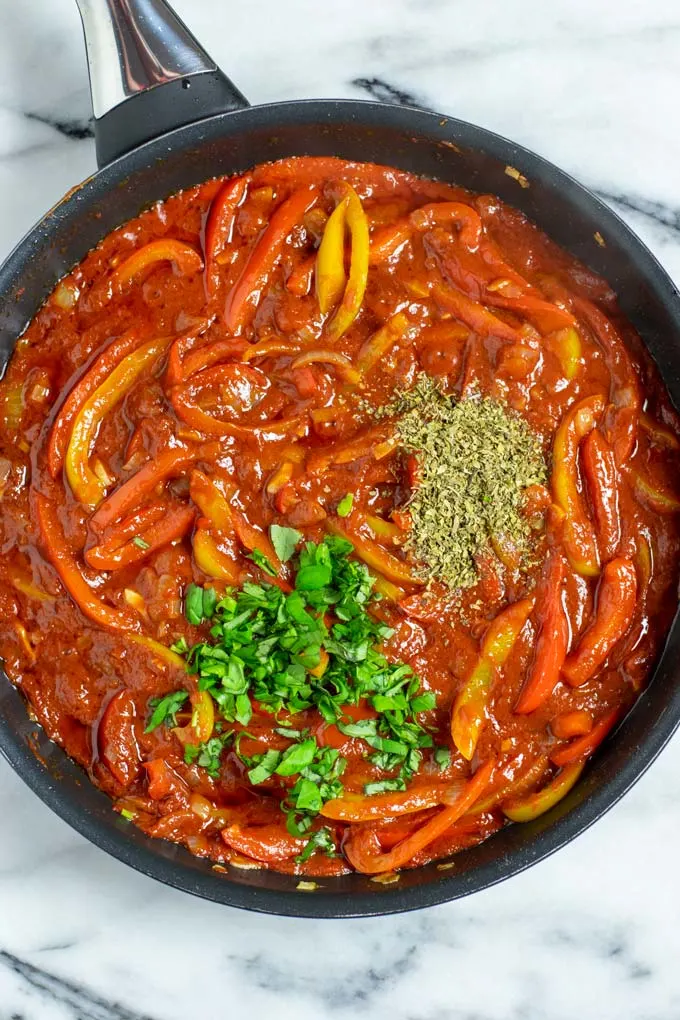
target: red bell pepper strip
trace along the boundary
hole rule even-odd
[[[580,762],[592,754],[616,724],[621,716],[621,710],[618,708],[608,713],[593,726],[589,732],[577,738],[551,754],[551,761],[560,768],[575,762]]]
[[[217,285],[217,275],[216,258],[227,245],[232,241],[236,216],[239,207],[244,201],[250,180],[250,174],[226,180],[212,201],[206,222],[204,247],[205,255],[206,277],[209,290],[214,293]]]
[[[171,387],[182,381],[182,366],[184,356],[195,347],[212,324],[214,320],[210,318],[206,318],[193,328],[181,334],[174,340],[169,349],[165,378],[166,386]]]
[[[227,300],[225,323],[229,330],[236,332],[248,325],[253,316],[261,295],[270,275],[282,256],[285,244],[292,231],[300,222],[305,213],[317,202],[320,194],[318,188],[313,186],[301,188],[295,192],[275,210],[268,226],[258,241],[238,281],[233,288]]]
[[[58,573],[64,587],[84,615],[106,629],[113,630],[139,631],[139,623],[125,613],[106,604],[92,591],[80,571],[64,537],[55,506],[49,499],[39,493],[35,493],[37,516],[41,537],[48,558]]]
[[[188,244],[172,238],[161,238],[148,243],[130,256],[114,270],[112,278],[112,286],[114,290],[121,290],[129,286],[138,275],[156,263],[162,261],[168,261],[174,264],[180,273],[188,275],[198,272],[203,269],[203,260],[197,251]]]
[[[637,587],[637,578],[634,565],[628,558],[618,558],[611,561],[605,566],[597,593],[597,605],[594,618],[582,636],[575,650],[567,657],[562,671],[572,686],[580,686],[590,679],[629,627],[636,607]]]
[[[555,331],[566,329],[575,329],[576,321],[571,313],[546,299],[527,294],[517,297],[506,296],[500,291],[488,291],[484,299],[487,304],[507,310],[531,323],[544,336]]]
[[[589,495],[594,514],[598,543],[602,560],[606,562],[615,555],[621,539],[621,528],[619,504],[619,493],[620,481],[614,453],[610,445],[598,429],[594,429],[584,440],[581,447],[582,462]]]
[[[538,603],[541,619],[533,659],[528,676],[515,709],[518,714],[527,714],[536,710],[549,698],[558,682],[567,651],[570,634],[569,623],[563,602],[563,586],[565,578],[565,566],[563,557],[559,550],[553,549],[550,554]]]
[[[370,827],[352,828],[345,844],[345,854],[355,869],[362,874],[378,874],[399,869],[409,862],[414,855],[432,843],[473,807],[475,803],[488,788],[496,763],[495,759],[489,759],[479,767],[472,777],[464,784],[459,795],[451,805],[444,808],[412,834],[401,841],[388,852],[381,851],[378,835]]]
[[[410,222],[418,230],[429,230],[435,227],[447,227],[455,224],[459,225],[458,241],[472,251],[476,251],[480,243],[482,232],[482,222],[478,212],[469,205],[459,202],[444,202],[425,205],[413,211],[410,216]]]
[[[130,539],[120,544],[120,536],[115,534],[108,540],[87,550],[84,555],[86,561],[93,569],[111,571],[139,562],[164,546],[177,541],[188,532],[194,520],[195,514],[191,507],[178,505],[172,508],[164,506],[162,518],[142,528]]]
[[[513,822],[529,822],[547,812],[566,796],[577,782],[584,768],[584,764],[573,764],[568,766],[543,788],[525,797],[510,800],[502,806],[503,813]]]
[[[180,376],[177,382],[184,381],[200,371],[231,358],[241,357],[247,345],[239,338],[225,338],[202,346],[187,353],[182,362]]]
[[[471,760],[474,755],[481,732],[485,722],[492,688],[497,672],[508,658],[533,608],[534,602],[533,598],[526,598],[515,603],[504,610],[491,622],[483,639],[478,659],[470,675],[455,700],[451,720],[451,734],[454,745],[465,759]]]
[[[227,846],[248,857],[267,864],[287,860],[300,854],[306,845],[306,839],[299,839],[288,834],[286,830],[279,824],[244,827],[235,824],[221,830],[221,838]]]
[[[408,217],[374,230],[370,238],[369,259],[369,265],[373,266],[385,263],[410,240],[413,230],[410,219]]]
[[[500,339],[519,343],[522,339],[521,332],[500,319],[482,305],[472,300],[460,291],[441,283],[435,283],[432,289],[432,296],[442,307],[451,312],[461,321],[482,337],[492,336]]]
[[[118,690],[108,702],[97,728],[97,740],[99,757],[120,785],[127,788],[138,774],[141,766],[141,757],[138,741],[139,721],[137,717],[135,704],[132,694],[126,690]]]
[[[161,800],[171,795],[182,794],[188,794],[189,788],[185,782],[163,758],[156,758],[143,763],[148,785],[147,789],[148,795],[152,800]]]
[[[65,454],[74,419],[83,405],[107,378],[120,362],[136,349],[141,344],[141,335],[138,328],[134,327],[108,345],[104,351],[98,355],[86,372],[71,389],[62,405],[52,426],[47,445],[47,462],[50,475],[55,479],[62,468]]]

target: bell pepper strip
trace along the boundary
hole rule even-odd
[[[472,300],[461,291],[441,283],[434,283],[432,290],[432,295],[435,301],[446,310],[452,312],[456,318],[482,337],[492,336],[499,339],[519,343],[523,339],[520,330],[504,322],[482,305]]]
[[[141,344],[141,335],[139,330],[134,327],[111,343],[106,348],[94,361],[85,373],[71,389],[60,409],[51,428],[47,444],[47,465],[51,477],[56,478],[63,466],[64,457],[75,418],[83,405],[105,381],[119,364]]]
[[[210,523],[207,519],[203,518],[198,520],[192,543],[192,548],[194,560],[198,568],[211,579],[222,581],[230,585],[236,585],[239,581],[241,572],[238,563],[221,549],[217,543],[212,533]]]
[[[209,461],[219,453],[220,448],[218,444],[212,443],[189,449],[183,446],[171,447],[164,450],[155,458],[149,461],[102,502],[90,519],[89,524],[96,534],[101,534],[115,522],[133,509],[161,483],[172,477],[180,475],[197,461],[204,459]]]
[[[204,242],[206,277],[209,292],[214,293],[218,282],[216,260],[221,251],[232,241],[236,217],[239,208],[245,199],[250,180],[250,174],[228,179],[219,190],[211,203],[205,227]]]
[[[561,552],[555,548],[550,551],[545,574],[538,601],[540,620],[533,658],[528,675],[515,709],[517,714],[527,714],[535,711],[550,697],[560,678],[560,673],[566,657],[570,635],[569,621],[563,601],[563,587],[565,579],[565,564]]]
[[[346,203],[345,220],[351,236],[351,249],[349,277],[341,302],[328,326],[328,334],[335,342],[343,335],[353,322],[360,311],[367,283],[369,262],[369,235],[368,222],[360,200],[351,185],[344,183]]]
[[[255,359],[268,357],[276,355],[288,355],[292,357],[300,353],[300,345],[291,343],[290,340],[284,337],[272,337],[247,346],[241,357],[242,362],[248,362]]]
[[[292,271],[286,280],[285,286],[288,291],[293,294],[300,297],[306,296],[310,293],[316,262],[317,254],[315,253],[310,256],[299,263]]]
[[[233,358],[241,358],[247,346],[241,338],[234,337],[215,341],[187,353],[183,360],[179,382],[185,381],[200,371]]]
[[[127,634],[128,639],[143,648],[172,668],[186,674],[186,662],[182,657],[160,642],[146,635],[140,634]]]
[[[474,755],[481,732],[485,722],[492,688],[498,671],[505,663],[529,617],[534,605],[533,598],[526,598],[515,603],[504,610],[491,622],[483,639],[478,659],[467,680],[455,699],[451,720],[451,734],[454,745],[468,762]]]
[[[84,557],[89,566],[97,570],[114,571],[141,561],[163,547],[179,540],[188,532],[194,520],[195,514],[192,508],[180,504],[173,507],[164,506],[162,518],[146,526],[129,539],[119,544],[121,536],[114,534],[110,539],[88,549],[84,552]]]
[[[396,448],[398,442],[393,425],[381,425],[372,428],[347,442],[320,450],[315,450],[308,456],[306,465],[307,473],[316,475],[324,472],[332,465],[339,465],[351,463],[364,457],[374,456],[380,445],[390,439],[395,438],[394,444],[384,455]]]
[[[399,842],[389,851],[382,853],[377,833],[369,827],[352,828],[344,846],[345,854],[355,869],[362,874],[376,874],[396,870],[408,863],[415,854],[431,844],[472,808],[488,787],[497,762],[492,758],[483,763],[469,780],[464,783],[458,797],[450,806],[445,807],[412,834]]]
[[[9,578],[13,587],[18,591],[27,597],[34,600],[43,602],[54,601],[55,597],[38,587],[25,575],[14,569],[9,570]]]
[[[633,469],[631,472],[634,489],[643,502],[659,513],[664,514],[676,513],[680,509],[680,499],[668,490],[663,490],[650,481],[638,470]]]
[[[196,505],[204,516],[217,531],[225,535],[233,535],[234,527],[231,509],[224,494],[218,488],[213,480],[200,470],[195,469],[191,472],[189,493],[191,499]]]
[[[593,728],[593,719],[591,713],[585,710],[575,710],[562,713],[554,718],[551,722],[550,726],[553,733],[559,740],[567,740],[575,737],[579,737],[589,733]]]
[[[546,299],[529,294],[524,294],[517,297],[506,296],[502,291],[490,291],[484,298],[485,302],[495,307],[502,308],[521,318],[525,319],[543,335],[565,330],[575,332],[576,321],[571,313]]]
[[[305,213],[318,201],[320,192],[317,187],[311,186],[298,189],[275,210],[266,229],[257,242],[238,280],[228,296],[225,314],[225,325],[231,332],[239,332],[249,324],[254,314],[262,293],[272,272],[282,258],[286,242],[292,231],[300,222]]]
[[[166,386],[174,386],[183,380],[182,366],[184,357],[193,350],[213,323],[215,317],[203,319],[193,327],[177,336],[169,348],[165,378]]]
[[[394,584],[379,574],[375,574],[373,587],[375,592],[396,605],[400,605],[406,594],[404,589]]]
[[[571,382],[578,374],[582,358],[582,345],[580,336],[577,329],[570,325],[550,333],[544,338],[544,342],[554,350],[565,378]]]
[[[653,444],[659,447],[674,450],[680,449],[680,438],[669,428],[662,425],[646,412],[641,412],[639,419],[639,426],[646,433]]]
[[[395,524],[376,515],[366,514],[363,519],[370,529],[374,536],[392,541],[399,540],[404,537],[401,529]]]
[[[298,856],[305,847],[307,840],[291,836],[278,824],[245,827],[235,824],[221,830],[221,837],[225,845],[250,858],[268,865]]]
[[[559,767],[564,767],[576,762],[580,762],[591,755],[614,727],[621,718],[621,710],[616,708],[604,716],[585,734],[576,738],[569,743],[553,752],[550,757],[552,762]]]
[[[81,573],[67,544],[60,524],[55,505],[46,497],[39,493],[34,494],[40,536],[48,558],[57,572],[64,587],[85,617],[108,630],[133,632],[139,630],[139,623],[126,613],[104,603],[92,590]]]
[[[413,784],[405,791],[370,795],[345,793],[342,797],[327,801],[321,809],[322,817],[345,822],[365,822],[414,813],[446,803],[447,795],[454,799],[460,794],[461,783],[444,782],[426,784]]]
[[[569,561],[576,572],[585,576],[596,576],[599,572],[599,562],[595,531],[587,515],[585,505],[579,490],[578,465],[578,453],[580,441],[592,431],[604,409],[604,402],[600,396],[594,396],[582,400],[571,407],[565,414],[556,433],[553,446],[553,468],[551,482],[555,502],[566,514],[563,530],[563,543]]]
[[[258,528],[252,525],[241,511],[231,506],[230,510],[233,520],[234,530],[243,547],[251,552],[256,550],[266,558],[279,575],[283,572],[283,566],[268,536]]]
[[[381,361],[398,340],[405,334],[409,326],[409,321],[403,313],[398,313],[393,316],[375,333],[366,341],[359,354],[357,365],[360,375],[365,375],[373,369],[377,363]]]
[[[503,812],[508,819],[515,822],[530,822],[547,812],[564,798],[576,784],[584,769],[584,764],[573,764],[566,767],[543,788],[523,798],[511,799],[502,805]]]
[[[610,561],[604,568],[597,594],[597,604],[594,618],[581,637],[575,650],[566,659],[562,672],[572,686],[580,686],[590,679],[628,629],[636,607],[637,581],[635,567],[629,559],[621,557]]]
[[[329,517],[326,522],[326,526],[332,533],[344,538],[353,544],[356,555],[369,566],[378,571],[389,580],[398,584],[402,583],[421,586],[425,584],[425,580],[421,577],[415,568],[405,561],[399,559],[375,542],[362,536],[356,531],[344,527],[337,518]],[[357,527],[360,523],[360,518],[352,523]]]
[[[183,745],[196,745],[206,742],[212,735],[215,723],[215,712],[213,699],[207,691],[198,691],[190,694],[190,699],[192,711],[190,722],[183,727],[174,727],[172,732]]]
[[[646,534],[642,533],[638,536],[635,560],[638,574],[638,587],[641,595],[645,594],[652,577],[654,566],[654,561],[653,551],[650,537]]]
[[[126,288],[143,272],[158,262],[171,262],[182,275],[190,275],[203,270],[203,260],[197,251],[188,244],[172,238],[160,238],[145,245],[130,256],[114,270],[111,281],[114,291],[120,291]]]
[[[336,206],[326,223],[323,235],[316,255],[315,276],[316,294],[320,311],[327,315],[339,302],[344,292],[346,284],[346,276],[344,259],[346,215],[348,200],[345,196]]]
[[[370,238],[369,259],[369,266],[380,265],[388,261],[394,255],[398,253],[411,238],[413,229],[409,217],[378,228],[373,231]]]
[[[476,251],[479,246],[482,234],[482,222],[478,212],[470,206],[460,202],[443,202],[425,205],[413,211],[410,216],[410,221],[413,226],[420,231],[429,230],[435,227],[450,227],[456,224],[459,228],[458,237],[459,242],[471,251]]]
[[[166,338],[147,342],[123,359],[98,388],[84,403],[76,415],[65,456],[65,467],[67,479],[76,499],[85,505],[96,506],[104,495],[105,486],[101,479],[90,467],[89,461],[99,427],[106,414],[120,402],[139,377],[167,348],[171,341]]]
[[[98,756],[120,785],[127,788],[138,775],[141,765],[141,757],[138,741],[139,722],[133,697],[130,691],[124,689],[116,692],[108,702],[97,727],[97,740]]]
[[[312,364],[328,364],[333,366],[344,381],[351,385],[356,385],[361,379],[361,372],[357,370],[346,356],[335,351],[319,349],[313,349],[305,352],[297,356],[291,364],[291,370]]]
[[[613,424],[609,430],[609,439],[614,451],[619,468],[628,461],[634,449],[641,406],[640,389],[631,358],[620,335],[608,318],[591,301],[576,296],[573,300],[574,311],[584,320],[603,350],[612,381],[611,399],[614,404]]]
[[[292,461],[284,461],[278,467],[265,486],[266,492],[270,495],[276,495],[285,486],[291,481],[295,466]]]
[[[515,776],[493,787],[487,796],[477,801],[467,816],[483,814],[496,808],[505,801],[517,799],[521,795],[535,788],[536,784],[543,778],[550,765],[550,760],[546,754],[540,754],[519,776]],[[520,754],[520,760],[524,757]]]
[[[162,758],[155,758],[142,763],[146,774],[148,796],[153,800],[160,800],[172,795],[188,793],[188,786],[175,770]]]
[[[580,446],[584,474],[594,515],[597,538],[601,558],[605,563],[615,555],[621,540],[621,527],[619,503],[620,479],[613,450],[598,428],[593,429]]]

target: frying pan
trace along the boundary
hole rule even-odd
[[[252,107],[215,64],[163,0],[78,0],[85,32],[95,119],[98,172],[71,192],[32,229],[0,269],[0,370],[4,370],[17,338],[59,279],[108,233],[158,199],[217,175],[237,173],[257,163],[294,155],[331,155],[386,164],[495,195],[522,210],[556,241],[608,280],[657,364],[676,406],[680,406],[680,304],[675,286],[647,248],[613,212],[564,172],[513,142],[468,123],[416,109],[355,101],[313,100]],[[590,766],[579,785],[556,808],[533,823],[508,827],[481,845],[458,854],[452,871],[432,865],[402,873],[397,883],[383,886],[357,874],[320,882],[316,891],[298,891],[296,878],[262,870],[229,869],[225,875],[174,844],[149,838],[113,811],[110,802],[31,720],[21,694],[0,673],[0,747],[11,765],[41,799],[90,841],[138,870],[181,890],[237,907],[285,915],[340,917],[384,914],[427,906],[473,893],[517,873],[563,846],[603,815],[648,768],[680,723],[680,627],[677,616],[650,686]]]

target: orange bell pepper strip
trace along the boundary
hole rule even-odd
[[[194,745],[206,742],[212,736],[215,722],[215,712],[213,699],[207,691],[198,691],[190,694],[190,699],[192,710],[190,722],[185,727],[174,727],[172,732],[183,745],[189,744]]]
[[[482,305],[472,300],[459,290],[441,283],[435,283],[432,289],[432,295],[436,302],[448,311],[452,312],[456,318],[482,337],[492,336],[502,340],[520,343],[523,338],[520,330],[504,322]]]
[[[508,819],[515,822],[530,822],[547,812],[566,796],[575,785],[584,769],[584,764],[573,764],[566,767],[542,789],[522,798],[508,800],[501,808]]]
[[[413,226],[420,231],[427,230],[437,227],[447,227],[455,224],[459,226],[458,238],[461,244],[472,251],[476,251],[479,246],[482,234],[482,222],[478,212],[469,205],[459,202],[442,202],[425,205],[413,211],[410,216],[410,221]]]
[[[198,568],[210,578],[222,581],[230,585],[238,584],[240,577],[240,571],[238,563],[230,557],[220,548],[211,532],[210,522],[202,517],[197,523],[192,542],[193,557]]]
[[[182,362],[180,378],[176,381],[181,382],[186,380],[200,371],[232,358],[241,357],[247,345],[241,338],[227,338],[209,343],[187,353]]]
[[[320,349],[315,349],[305,352],[296,357],[290,366],[292,370],[311,364],[328,364],[333,366],[344,381],[351,385],[355,385],[361,380],[361,372],[356,369],[347,357],[336,351]]]
[[[172,238],[160,238],[145,245],[130,256],[113,271],[112,282],[113,289],[119,291],[130,285],[136,277],[157,262],[166,261],[172,262],[179,272],[185,275],[189,275],[203,270],[203,260],[197,251],[188,244]]]
[[[533,608],[534,602],[533,598],[525,598],[504,609],[490,624],[483,639],[478,659],[467,680],[455,699],[451,720],[451,734],[454,745],[463,757],[469,761],[474,755],[480,735],[486,719],[488,705],[497,670],[501,668],[510,654]]]
[[[455,798],[460,792],[460,783],[449,783],[411,784],[410,788],[404,791],[370,795],[346,793],[341,797],[327,801],[321,809],[321,814],[328,819],[354,823],[380,820],[390,817],[410,814],[445,804],[448,798]]]
[[[327,315],[339,302],[345,290],[346,280],[344,257],[346,215],[348,200],[346,196],[338,203],[328,219],[316,256],[315,271],[316,294],[320,311]]]
[[[596,426],[598,418],[604,410],[604,402],[601,397],[595,396],[584,399],[572,406],[565,414],[556,433],[553,446],[553,467],[551,484],[555,501],[566,515],[563,531],[563,543],[569,561],[576,572],[585,576],[596,576],[599,572],[599,562],[595,531],[587,516],[584,502],[579,491],[578,464],[578,453],[580,441]]]
[[[583,710],[572,710],[574,711],[564,712],[557,716],[551,721],[550,726],[553,733],[558,739],[569,739],[590,733],[593,727],[593,720],[590,712]]]
[[[342,525],[338,519],[329,517],[326,522],[327,527],[332,533],[340,536],[351,542],[358,557],[389,580],[398,584],[403,583],[422,586],[426,583],[414,567],[405,561],[399,559],[375,542],[362,536],[355,530],[351,531]],[[353,525],[357,528],[361,523],[361,518],[355,511]]]
[[[35,493],[35,498],[38,524],[42,541],[48,558],[57,572],[63,585],[84,616],[106,629],[114,631],[139,631],[139,623],[126,613],[106,604],[93,592],[80,571],[64,537],[58,517],[55,505],[41,493]]]
[[[352,324],[360,311],[367,283],[369,262],[369,233],[368,222],[360,200],[351,185],[345,183],[345,221],[349,230],[351,239],[351,249],[349,277],[342,299],[328,327],[328,334],[334,340],[338,340]]]
[[[598,429],[593,429],[580,446],[585,478],[594,515],[597,538],[601,557],[605,563],[615,555],[621,540],[621,525],[619,503],[619,495],[620,481],[613,449]]]
[[[628,629],[635,611],[637,595],[637,578],[634,564],[628,559],[621,557],[611,561],[605,566],[597,593],[597,604],[595,616],[581,637],[576,649],[566,659],[562,672],[572,686],[580,686],[590,679]]]
[[[232,241],[236,216],[239,207],[244,201],[250,181],[250,174],[226,180],[212,201],[206,222],[204,240],[206,277],[209,289],[214,292],[217,284],[216,267],[215,263],[218,255]]]
[[[580,336],[577,329],[572,325],[556,330],[545,337],[545,343],[554,348],[565,378],[570,381],[574,379],[578,373],[581,364],[582,354],[582,345]]]
[[[569,621],[563,602],[563,586],[565,578],[565,566],[563,557],[559,550],[553,549],[550,554],[539,601],[540,621],[533,659],[528,676],[515,709],[518,714],[527,714],[536,710],[549,698],[560,678],[560,673],[566,657],[570,635]]]
[[[588,732],[578,737],[563,747],[553,752],[550,757],[553,764],[563,767],[575,762],[580,762],[591,755],[614,727],[621,717],[621,710],[617,708],[603,716]]]
[[[398,869],[406,864],[420,851],[432,843],[473,807],[487,789],[497,762],[492,758],[481,765],[470,779],[464,783],[458,796],[451,805],[445,807],[412,834],[399,842],[389,851],[382,853],[378,836],[370,827],[351,828],[344,847],[345,855],[356,870],[363,874],[377,874]]]
[[[357,365],[360,375],[365,375],[372,370],[377,363],[385,356],[390,349],[405,333],[409,326],[409,321],[403,313],[397,313],[366,341],[359,354]]]
[[[127,540],[118,533],[114,533],[108,540],[85,551],[84,558],[93,569],[111,571],[139,562],[164,546],[177,541],[187,533],[194,521],[195,513],[191,507],[177,505],[173,507],[163,506],[161,518],[145,525]]]
[[[270,275],[282,257],[287,239],[306,213],[318,200],[320,193],[318,187],[312,186],[298,189],[274,211],[268,226],[257,242],[238,280],[228,296],[224,322],[230,331],[238,332],[250,323]]]
[[[107,413],[118,404],[144,371],[166,350],[171,341],[166,338],[147,342],[124,358],[81,407],[75,418],[65,457],[66,477],[77,500],[85,505],[96,506],[105,493],[105,484],[91,468],[89,462],[100,424]]]
[[[131,353],[140,346],[141,340],[140,330],[134,327],[108,345],[69,392],[59,411],[50,431],[47,447],[47,464],[50,475],[55,479],[62,469],[65,454],[74,419],[83,405],[105,381],[116,367]]]
[[[649,506],[658,513],[665,514],[674,513],[680,510],[680,499],[672,493],[667,490],[662,489],[650,482],[640,471],[634,470],[631,472],[634,487],[637,494],[645,504]]]

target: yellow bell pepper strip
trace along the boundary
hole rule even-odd
[[[172,732],[183,745],[195,745],[204,743],[211,738],[214,729],[215,719],[214,702],[208,691],[191,692],[190,698],[192,713],[190,722],[185,727],[174,727]]]
[[[492,336],[499,339],[517,343],[521,343],[523,338],[521,331],[503,321],[482,305],[474,301],[457,289],[441,283],[435,283],[432,289],[432,295],[435,301],[446,310],[452,312],[456,318],[482,337]]]
[[[647,505],[657,512],[663,514],[676,513],[680,508],[680,500],[671,492],[662,489],[652,483],[639,470],[632,470],[631,474],[635,491]]]
[[[598,428],[593,429],[580,446],[584,474],[594,516],[599,549],[602,560],[606,562],[615,555],[621,540],[621,525],[619,503],[620,478],[613,450]]]
[[[560,773],[543,788],[523,798],[508,800],[502,807],[503,812],[509,820],[516,822],[530,822],[547,812],[566,796],[575,785],[584,769],[584,764],[572,764],[563,769]]]
[[[346,856],[355,869],[362,874],[377,874],[398,869],[408,863],[414,855],[431,844],[472,808],[488,788],[496,765],[496,760],[491,758],[478,767],[474,775],[463,784],[459,795],[451,805],[445,807],[412,834],[403,839],[387,852],[382,852],[377,834],[371,826],[352,826],[344,847]]]
[[[89,461],[99,427],[105,415],[120,402],[142,373],[167,349],[172,340],[164,338],[149,341],[123,359],[105,380],[85,402],[76,415],[65,458],[66,477],[77,500],[85,505],[96,506],[104,495],[105,487],[100,477],[91,469]]]
[[[376,537],[392,540],[402,539],[404,535],[403,531],[395,524],[375,515],[367,514],[364,518],[365,522]]]
[[[580,442],[595,426],[604,409],[604,401],[600,396],[594,396],[582,400],[571,407],[565,414],[555,436],[553,447],[553,467],[551,484],[555,501],[566,515],[563,528],[563,544],[570,563],[576,572],[585,576],[596,576],[599,572],[599,562],[595,531],[587,515],[584,503],[579,491],[578,466],[578,452]]]
[[[321,809],[322,816],[333,820],[356,823],[374,821],[396,816],[407,815],[445,804],[447,796],[453,800],[459,795],[462,783],[449,782],[413,783],[404,791],[370,795],[346,793],[341,797],[327,801]]]
[[[291,481],[295,466],[292,461],[283,461],[279,466],[266,484],[266,492],[270,495],[275,495]]]
[[[635,560],[638,574],[638,588],[642,597],[646,591],[652,578],[654,562],[653,550],[650,535],[642,533],[638,536]]]
[[[329,313],[341,299],[346,285],[346,277],[344,261],[344,246],[346,214],[348,200],[346,196],[339,202],[327,221],[316,258],[315,271],[316,293],[320,311],[324,314]]]
[[[429,203],[413,211],[410,216],[410,222],[418,231],[430,230],[436,227],[449,227],[455,224],[459,226],[458,241],[471,251],[476,251],[479,246],[482,234],[482,223],[479,213],[472,207],[466,204],[458,202]]]
[[[384,598],[395,604],[399,604],[406,594],[403,589],[389,581],[380,574],[374,575],[374,591],[378,593]]]
[[[539,596],[540,623],[533,658],[526,681],[515,709],[518,714],[528,714],[538,709],[551,695],[560,678],[560,673],[566,657],[570,636],[569,622],[563,602],[563,587],[565,579],[565,566],[563,557],[558,549],[554,548],[550,552]]]
[[[227,300],[225,323],[228,330],[237,332],[248,326],[253,317],[263,291],[273,270],[282,258],[287,239],[306,213],[318,200],[320,193],[317,187],[311,186],[298,189],[274,211],[268,226],[255,245],[239,279],[233,287]]]
[[[405,333],[409,326],[409,321],[403,313],[398,313],[391,318],[375,333],[366,341],[359,354],[357,366],[361,375],[365,375],[372,370],[375,366],[387,353],[390,349]]]
[[[10,570],[10,579],[12,584],[15,589],[29,598],[38,601],[46,602],[47,601],[54,601],[55,597],[38,587],[24,575],[15,570]]]
[[[231,585],[237,584],[240,577],[240,571],[238,563],[221,550],[211,532],[210,523],[206,518],[200,518],[197,523],[192,542],[193,557],[198,568],[209,577],[215,580],[219,580]]]
[[[189,492],[191,500],[195,503],[203,515],[217,531],[225,535],[230,535],[234,533],[234,525],[230,507],[226,498],[211,478],[197,468],[191,472]]]
[[[34,493],[38,524],[42,541],[48,558],[57,572],[64,587],[85,617],[108,630],[133,632],[139,630],[139,623],[126,613],[104,603],[89,586],[79,569],[63,534],[55,505],[46,497],[39,493]]]
[[[369,566],[378,571],[390,581],[412,585],[424,585],[425,581],[413,567],[405,561],[399,559],[372,540],[364,537],[355,530],[351,531],[340,523],[339,519],[330,517],[326,520],[326,525],[331,532],[344,538],[353,545],[356,555]],[[353,523],[356,528],[361,522],[359,515],[355,513]]]
[[[326,471],[329,466],[336,464],[347,464],[364,457],[375,456],[375,452],[379,445],[395,435],[394,425],[379,425],[369,429],[362,434],[344,443],[312,451],[307,459],[306,467],[307,473],[316,475]],[[391,450],[397,446],[396,440]]]
[[[313,349],[305,352],[296,357],[291,364],[291,369],[299,368],[310,364],[325,363],[333,366],[344,381],[354,386],[361,380],[361,372],[354,368],[350,360],[339,352],[320,349]]]
[[[477,662],[463,687],[457,696],[453,706],[451,722],[451,735],[454,744],[462,756],[469,761],[474,755],[480,735],[486,719],[487,708],[497,671],[506,661],[533,608],[534,602],[533,598],[525,598],[504,609],[490,624],[484,637]]]
[[[330,662],[330,656],[324,648],[321,648],[319,653],[320,657],[319,663],[314,667],[307,670],[311,675],[317,678],[322,677],[326,671]]]
[[[114,270],[112,278],[112,286],[115,291],[119,291],[130,285],[137,276],[156,263],[164,261],[169,261],[175,265],[181,274],[190,275],[203,270],[203,260],[197,251],[186,243],[170,238],[162,238],[148,243],[130,256]]]
[[[575,326],[568,326],[548,334],[545,338],[545,343],[554,349],[556,355],[565,378],[570,381],[574,379],[578,373],[581,364],[582,352],[582,345],[580,336]]]
[[[164,546],[177,541],[188,532],[194,520],[195,514],[193,509],[182,504],[168,505],[161,504],[161,514],[160,519],[145,522],[143,526],[139,526],[130,538],[116,530],[103,542],[86,550],[83,556],[90,567],[97,570],[113,571],[139,562]]]
[[[576,761],[580,762],[591,755],[614,727],[621,717],[621,708],[616,708],[603,716],[590,730],[551,754],[551,761],[559,767],[564,767]]]
[[[337,340],[345,333],[360,311],[367,283],[369,260],[369,233],[368,222],[360,200],[351,185],[345,184],[345,198],[347,203],[345,217],[351,238],[351,251],[349,277],[341,302],[328,327],[328,334],[333,340]]]
[[[580,686],[590,679],[628,629],[635,611],[637,599],[637,577],[634,565],[629,559],[621,557],[609,562],[604,568],[598,589],[595,616],[581,637],[576,648],[566,659],[562,672],[572,686]]]
[[[174,652],[169,648],[152,638],[141,634],[130,634],[128,636],[131,641],[144,648],[171,667],[184,673],[186,672],[186,662],[180,655]]]
[[[649,437],[652,442],[657,446],[673,450],[680,450],[680,439],[668,428],[662,425],[646,412],[641,412],[639,419],[639,424],[641,428]]]

